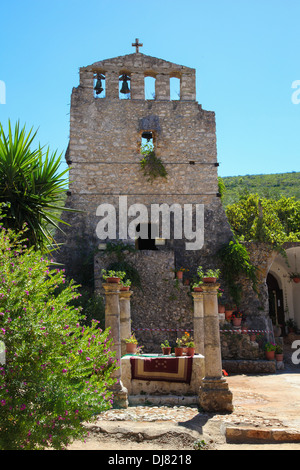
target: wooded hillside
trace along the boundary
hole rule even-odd
[[[294,197],[298,200],[300,200],[300,172],[293,172],[289,173],[271,174],[250,175],[231,177],[223,177],[222,179],[225,185],[226,190],[222,199],[225,206],[237,202],[242,194],[256,194],[256,193],[265,198],[278,199],[283,196],[288,197]]]

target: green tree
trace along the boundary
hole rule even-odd
[[[19,123],[16,123],[14,131],[9,120],[8,127],[8,134],[6,135],[0,122],[0,202],[5,204],[3,211],[6,215],[4,222],[5,227],[18,231],[22,229],[24,222],[28,223],[28,245],[45,250],[48,244],[52,246],[54,242],[50,227],[58,228],[58,222],[62,222],[59,218],[59,213],[65,209],[61,203],[64,194],[66,190],[67,178],[65,178],[68,169],[59,173],[61,157],[55,152],[50,154],[49,148],[45,149],[34,143],[37,134],[31,129],[27,134],[25,126],[21,129]]]
[[[39,251],[26,247],[26,233],[15,233],[0,226],[0,343],[5,344],[6,356],[4,363],[0,364],[0,450],[26,449],[64,449],[74,438],[82,438],[87,434],[82,422],[92,421],[98,413],[110,408],[113,398],[110,390],[115,380],[111,375],[117,366],[108,336],[109,330],[102,331],[97,321],[88,326],[82,324],[83,316],[79,309],[73,306],[73,299],[79,295],[73,281],[67,282],[63,270],[54,269],[50,262],[44,259]]]
[[[226,209],[226,214],[233,231],[239,239],[247,241],[257,241],[266,243],[276,247],[281,247],[284,242],[296,242],[300,241],[300,201],[296,201],[294,197],[290,198],[283,197],[277,200],[273,200],[259,197],[257,194],[252,194],[246,197],[241,198],[239,202],[228,206]]]

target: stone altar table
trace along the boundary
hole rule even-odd
[[[198,354],[192,357],[188,356],[182,356],[175,358],[174,355],[165,356],[161,354],[145,354],[141,355],[126,355],[121,358],[121,376],[123,385],[128,391],[128,399],[130,404],[141,404],[145,402],[159,404],[199,404],[199,391],[204,375],[204,356]],[[178,360],[175,364],[174,359]]]

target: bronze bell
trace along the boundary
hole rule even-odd
[[[122,86],[120,90],[120,93],[124,94],[128,94],[130,93],[130,89],[129,89],[127,81],[131,79],[126,75],[125,74],[119,79],[123,81]]]
[[[152,138],[153,136],[152,137],[152,132],[150,131],[146,131],[142,133],[142,138],[146,139],[148,143]]]
[[[102,79],[106,78],[102,75],[97,75],[97,81],[95,86],[94,89],[95,90],[97,95],[98,95],[99,93],[100,95],[103,90],[101,79]]]

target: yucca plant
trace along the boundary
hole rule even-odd
[[[2,210],[5,216],[1,223],[6,227],[19,232],[26,222],[27,226],[28,245],[44,251],[54,246],[53,229],[57,229],[60,222],[59,214],[66,209],[62,203],[63,197],[67,188],[67,180],[66,175],[68,169],[59,173],[59,166],[61,162],[61,155],[57,155],[56,151],[50,154],[50,150],[33,143],[37,133],[32,129],[27,133],[25,127],[21,128],[18,121],[15,125],[14,131],[9,120],[8,125],[8,134],[6,135],[0,122],[0,203],[4,203]]]

